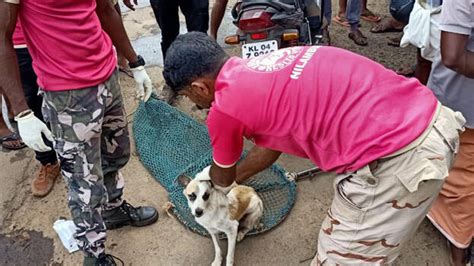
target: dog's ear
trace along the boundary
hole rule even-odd
[[[189,176],[184,175],[180,175],[178,178],[178,183],[184,187],[188,187],[186,186],[190,183],[191,179]]]

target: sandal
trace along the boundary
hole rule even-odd
[[[332,21],[344,27],[350,27],[350,25],[346,18],[343,16],[336,15],[336,16],[332,18]]]
[[[388,39],[387,44],[387,45],[395,47],[400,47],[401,37],[393,37],[389,38],[386,39]]]
[[[379,22],[381,19],[381,17],[377,15],[376,15],[371,11],[367,9],[363,12],[362,12],[360,16],[361,18],[362,19],[369,22]]]
[[[364,46],[368,45],[367,39],[362,33],[360,30],[358,30],[349,33],[348,37],[353,40],[355,44],[362,46]]]
[[[25,148],[26,146],[21,139],[19,135],[15,133],[12,133],[6,136],[0,137],[0,141],[2,145],[3,148],[9,150],[17,150]]]
[[[370,32],[375,33],[395,32],[402,32],[404,27],[402,25],[397,27],[394,23],[393,19],[385,19],[387,20],[383,20],[370,29]]]

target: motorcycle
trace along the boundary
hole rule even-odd
[[[233,19],[233,23],[238,29],[235,35],[230,35],[225,38],[225,43],[233,45],[238,44],[242,44],[242,58],[248,58],[257,57],[277,50],[281,48],[296,46],[321,44],[323,40],[322,29],[323,22],[321,8],[322,4],[321,1],[317,7],[319,14],[317,23],[315,23],[320,25],[315,29],[314,24],[310,28],[310,21],[307,15],[307,8],[304,0],[241,0],[234,5],[231,12]]]

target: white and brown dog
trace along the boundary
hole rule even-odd
[[[188,177],[184,176],[179,176],[179,183],[185,186],[184,193],[188,201],[188,204],[196,221],[208,231],[212,238],[215,250],[215,256],[212,266],[220,266],[222,262],[222,256],[217,237],[220,232],[224,232],[228,240],[228,247],[226,261],[226,265],[233,265],[234,256],[236,241],[241,241],[249,231],[258,226],[263,213],[263,203],[253,188],[247,186],[239,185],[233,187],[227,195],[214,187],[209,174],[210,166],[208,166],[192,180]]]

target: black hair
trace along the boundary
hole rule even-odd
[[[177,37],[167,51],[164,66],[163,75],[166,82],[175,92],[183,89],[190,85],[196,78],[205,76],[216,77],[223,65],[229,57],[216,41],[203,32],[190,32]]]

